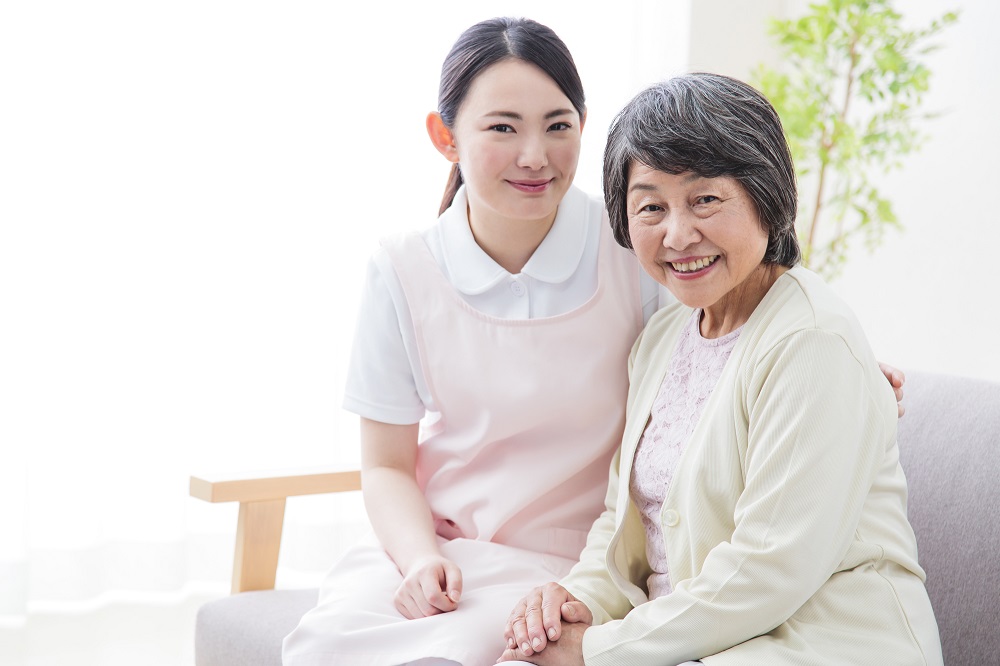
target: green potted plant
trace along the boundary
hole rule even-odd
[[[776,41],[782,64],[780,70],[761,65],[755,70],[752,81],[772,102],[781,117],[795,161],[800,190],[798,229],[805,265],[829,279],[841,272],[851,243],[861,238],[871,251],[882,241],[886,228],[901,226],[889,201],[876,189],[877,176],[901,166],[903,157],[917,150],[926,138],[920,130],[920,121],[932,115],[919,109],[930,84],[931,72],[921,59],[937,47],[931,39],[957,19],[957,12],[947,12],[921,29],[906,29],[901,14],[893,9],[889,0],[827,0],[810,4],[807,12],[799,18],[770,20],[769,32]]]

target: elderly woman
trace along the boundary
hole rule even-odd
[[[680,301],[652,318],[632,351],[626,431],[611,469],[606,509],[592,528],[580,562],[563,581],[532,590],[510,613],[504,659],[543,664],[663,666],[699,659],[709,666],[732,664],[942,664],[939,638],[906,512],[906,482],[898,460],[895,399],[853,314],[819,278],[800,266],[794,226],[797,196],[792,163],[777,114],[761,94],[739,81],[717,75],[693,73],[642,91],[619,115],[610,130],[604,165],[605,196],[617,242],[634,250],[644,269]]]

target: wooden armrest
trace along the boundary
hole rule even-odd
[[[228,478],[191,476],[190,481],[190,494],[194,497],[210,502],[225,502],[234,501],[245,502],[283,499],[291,496],[295,496],[360,490],[360,471],[355,469],[345,470],[331,470],[291,473],[285,472],[248,477]]]
[[[239,509],[232,584],[232,593],[254,590],[268,590],[274,587],[283,524],[286,497],[361,490],[360,470],[319,470],[303,473],[282,473],[233,478],[194,476],[190,477],[190,495],[209,502],[239,502]]]

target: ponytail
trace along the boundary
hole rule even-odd
[[[451,205],[458,190],[462,186],[463,182],[459,166],[456,162],[452,167],[448,180],[438,215],[443,214]]]

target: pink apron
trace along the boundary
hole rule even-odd
[[[383,241],[398,275],[411,312],[422,368],[441,418],[422,431],[418,452],[418,478],[434,515],[443,553],[461,567],[464,578],[462,600],[455,612],[406,621],[393,607],[392,597],[402,578],[397,568],[373,538],[351,550],[324,580],[318,605],[285,641],[285,665],[335,664],[387,666],[428,657],[446,658],[468,666],[493,664],[503,649],[502,627],[514,603],[534,586],[562,577],[576,561],[591,525],[602,509],[610,460],[621,439],[627,391],[627,357],[642,324],[637,263],[631,254],[615,245],[606,222],[602,227],[597,291],[583,306],[562,315],[532,320],[506,320],[488,316],[470,307],[444,277],[419,234],[406,234]]]

